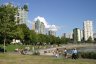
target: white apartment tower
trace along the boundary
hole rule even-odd
[[[46,20],[42,17],[39,16],[35,18],[32,23],[32,30],[33,30],[38,34],[47,34],[45,33],[46,27]]]
[[[35,30],[35,22],[32,22],[32,30]]]
[[[14,16],[15,18],[16,24],[23,24],[27,23],[28,11],[28,10],[23,7],[19,7],[21,8],[16,8],[18,9],[16,15]],[[15,7],[14,5],[10,3],[6,3],[5,5],[7,6],[8,4],[12,6],[13,7],[14,6],[15,8],[16,6]],[[26,5],[25,4],[25,6],[26,6]]]
[[[66,33],[66,38],[74,39],[73,38],[73,32],[69,32],[71,33]]]
[[[38,18],[35,22],[35,32],[41,34],[45,34],[45,27],[44,23],[40,20]]]
[[[17,24],[23,24],[24,22],[24,25],[27,21],[27,19],[28,11],[27,11],[23,8],[18,8],[18,11],[16,15],[15,16],[15,20]],[[18,23],[18,21],[19,21],[19,22]]]
[[[88,20],[87,20],[83,22],[85,23],[83,25],[84,33],[84,40],[87,41],[89,37],[91,37],[93,41],[93,28],[92,21]]]

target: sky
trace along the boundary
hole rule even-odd
[[[83,27],[83,21],[88,20],[92,20],[93,22],[93,29],[95,33],[96,31],[96,24],[95,26],[96,22],[96,0],[0,0],[0,4],[2,4],[10,2],[14,4],[19,6],[23,6],[24,4],[28,4],[29,11],[28,14],[28,21],[29,19],[28,23],[29,21],[28,25],[30,28],[30,30],[32,26],[31,24],[34,19],[35,18],[39,16],[44,18],[48,24],[49,25],[55,25],[57,28],[57,35],[62,35],[64,33],[68,33],[73,32],[71,31],[75,28],[80,28],[82,31]]]

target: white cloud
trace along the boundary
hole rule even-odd
[[[42,22],[44,23],[46,29],[47,28],[50,30],[57,31],[57,28],[59,28],[55,25],[49,25],[45,19],[44,17],[39,16],[35,18],[34,21],[37,21],[38,19]]]
[[[45,17],[41,17],[39,16],[35,18],[34,21],[37,21],[38,19],[42,22],[44,23],[45,27],[45,28],[49,28],[50,24],[49,26],[47,22],[44,18]]]
[[[49,30],[56,31],[57,31],[57,27],[55,25],[51,25],[49,28]]]

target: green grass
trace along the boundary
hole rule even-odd
[[[90,59],[76,59],[78,60],[69,59],[57,58],[49,56],[40,56],[30,55],[26,55],[14,54],[10,53],[6,53],[4,54],[0,54],[0,64],[96,64],[96,60]]]
[[[16,44],[17,45],[8,45],[6,46],[6,50],[10,52],[11,51],[13,51],[17,48],[21,49],[25,47],[24,45],[20,45]]]
[[[7,52],[11,52],[15,50],[16,48],[21,49],[23,49],[27,46],[29,46],[31,50],[32,46],[33,45],[24,45],[14,44],[16,45],[11,44],[10,45],[6,45],[5,50],[6,48]],[[0,45],[0,47],[4,48],[3,47],[3,45]]]
[[[16,48],[23,49],[27,46],[31,48],[29,49],[32,50],[33,45],[26,45],[14,44],[16,45],[12,44],[8,44],[10,45],[6,45],[6,47],[5,47],[8,52],[11,52],[15,50]],[[34,49],[37,50],[38,50],[38,47],[40,48],[39,49],[45,49],[43,48],[48,47],[46,46],[34,46]],[[0,45],[0,47],[4,48],[3,47],[3,45]]]

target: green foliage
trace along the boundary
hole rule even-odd
[[[71,41],[70,40],[69,38],[65,38],[63,35],[61,38],[61,42],[62,44],[66,44]]]
[[[0,33],[0,44],[3,44],[3,38],[4,40],[3,34]]]
[[[10,4],[6,5],[1,5],[0,8],[0,32],[3,33],[10,34],[10,32],[12,32],[13,27],[14,29],[15,23],[15,19],[14,15],[15,15],[17,10],[16,9],[15,7],[14,7]]]
[[[30,35],[29,35],[31,43],[29,43],[35,45],[37,41],[37,35],[34,30],[30,30]]]
[[[49,43],[52,44],[61,44],[61,40],[60,42],[61,39],[58,37],[51,35],[37,34],[36,35],[35,31],[29,30],[29,28],[25,25],[27,24],[16,24],[15,17],[15,16],[18,11],[17,7],[15,7],[11,4],[7,4],[9,5],[1,5],[0,8],[0,40],[2,43],[2,39],[5,39],[8,43],[9,41],[8,45],[12,40],[13,39],[20,39],[23,43],[24,44],[33,44],[37,45],[35,44],[40,43],[42,45],[46,44],[44,43],[49,44]],[[23,8],[24,9],[27,11],[28,11],[28,6],[26,5],[24,5]],[[19,23],[20,20],[16,21]]]
[[[96,38],[94,38],[94,43],[96,43]]]
[[[29,39],[30,41],[30,36],[29,38],[30,33],[29,28],[25,25],[27,24],[21,24],[19,27],[21,28],[24,36],[24,40],[23,38],[24,42],[24,44],[29,44],[30,43]]]
[[[91,36],[90,36],[87,41],[87,43],[92,43],[93,41]]]
[[[17,15],[18,9],[18,8],[13,6],[10,2],[9,4],[5,5],[0,5],[0,39],[1,43],[3,38],[4,41],[5,43],[7,39],[9,41],[15,38],[16,39],[27,40],[28,41],[29,39],[29,28],[24,24],[18,25],[20,24],[16,24],[15,17],[16,13]],[[28,6],[26,5],[24,5],[24,7],[27,11],[28,10]],[[19,23],[19,20],[18,21]],[[26,43],[27,43],[27,42],[26,41]],[[28,43],[29,43],[30,42],[28,42]]]
[[[14,33],[15,37],[16,35],[16,39],[20,39],[23,40],[24,38],[24,33],[22,28],[21,27],[17,27],[15,32]]]
[[[8,35],[10,38],[11,36],[12,32],[14,29],[16,21],[15,23],[15,17],[14,17],[17,11],[17,8],[15,7],[10,3],[7,5],[0,5],[0,34],[2,34],[4,42],[4,52],[5,50],[5,45]],[[8,41],[9,41],[9,40],[8,39]],[[9,35],[10,35],[10,36],[9,36]]]
[[[82,58],[87,58],[92,59],[96,59],[96,52],[81,52],[80,54]]]
[[[18,11],[17,7],[15,7],[11,4],[10,3],[7,5],[1,5],[0,8],[0,43],[4,41],[3,40],[7,42],[9,45],[13,38],[14,39],[20,39],[21,40],[23,44],[33,44],[37,45],[35,44],[40,43],[40,45],[49,44],[58,44],[67,43],[68,41],[68,39],[66,38],[61,38],[60,40],[60,37],[58,37],[51,35],[37,34],[34,32],[36,31],[30,30],[29,29],[26,25],[27,24],[18,24],[20,20],[18,19],[17,23],[16,25],[15,16]],[[28,11],[28,6],[26,5],[24,5],[23,8],[24,9],[27,11]]]
[[[6,49],[9,53],[11,50],[11,52],[15,50],[16,48],[21,49],[19,48],[23,48],[22,45],[14,44],[16,45],[8,45],[7,44]]]
[[[23,7],[25,10],[26,11],[28,11],[28,5],[26,3]]]

